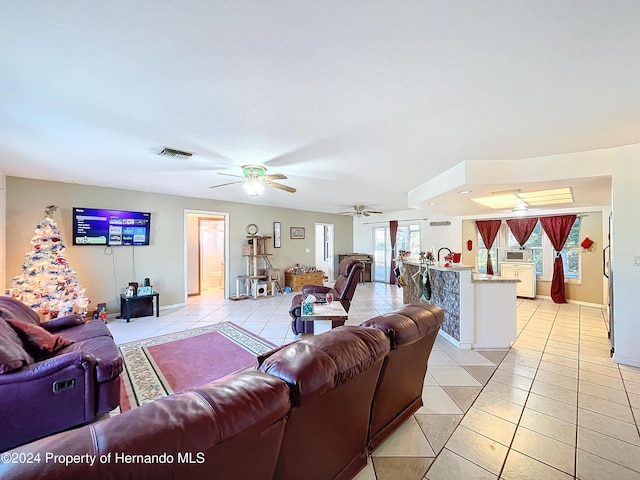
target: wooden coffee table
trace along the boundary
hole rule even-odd
[[[345,321],[348,319],[348,315],[341,303],[338,301],[333,301],[330,306],[322,303],[314,303],[313,313],[310,315],[304,315],[301,317],[302,321],[314,321],[314,334],[323,333],[332,329],[332,321]]]

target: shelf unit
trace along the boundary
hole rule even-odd
[[[274,295],[280,291],[279,278],[279,269],[273,268],[269,257],[273,255],[266,252],[267,240],[272,238],[271,236],[247,235],[247,238],[250,242],[248,253],[243,252],[243,256],[246,264],[246,274],[238,276],[236,282],[236,295],[235,299],[252,298],[256,299],[261,296],[269,294]]]

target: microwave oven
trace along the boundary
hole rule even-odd
[[[528,249],[519,249],[515,250],[506,250],[505,257],[504,261],[511,262],[532,262],[533,260],[532,254],[532,250]]]

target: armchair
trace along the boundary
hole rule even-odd
[[[122,358],[107,327],[99,320],[86,321],[81,315],[72,315],[41,323],[37,314],[23,303],[10,297],[0,297],[0,423],[2,427],[0,446],[1,451],[74,426],[88,422],[118,406],[120,393],[120,374],[123,368]]]
[[[335,300],[339,300],[346,312],[348,312],[362,271],[364,267],[361,261],[356,259],[345,259],[340,262],[338,270],[339,274],[333,287],[314,285],[304,285],[302,289],[302,293],[297,295],[293,298],[289,312],[292,319],[292,330],[294,334],[309,333],[313,333],[313,322],[303,322],[301,318],[301,304],[304,297],[309,294],[320,294],[333,293]],[[345,321],[333,321],[332,328],[343,325]]]

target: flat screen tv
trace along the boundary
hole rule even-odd
[[[150,226],[151,214],[147,212],[140,212],[73,207],[73,245],[131,246],[138,246],[149,245],[150,237]]]

